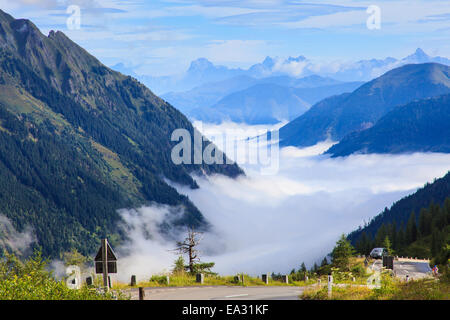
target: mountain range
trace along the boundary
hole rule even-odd
[[[377,121],[397,106],[409,103],[417,99],[423,99],[450,93],[450,67],[435,63],[425,63],[423,64],[410,64],[394,69],[375,79],[361,86],[353,92],[330,97],[319,102],[302,115],[280,128],[280,143],[284,146],[309,146],[325,140],[341,141],[347,134],[365,130],[375,125]]]
[[[309,109],[311,105],[329,96],[351,91],[360,86],[361,82],[340,83],[329,78],[324,78],[320,77],[324,83],[329,82],[334,82],[336,84],[313,87],[314,83],[309,83],[310,86],[306,86],[306,79],[294,79],[284,76],[282,77],[274,77],[260,80],[258,83],[246,89],[234,92],[224,97],[213,105],[195,108],[185,113],[188,117],[206,122],[219,123],[226,121],[251,124],[274,124],[292,120],[301,115]],[[285,86],[277,83],[292,83],[292,85],[301,85],[301,83],[305,83],[304,87]]]
[[[243,122],[250,124],[268,124],[291,120],[305,112],[311,105],[320,100],[331,95],[352,91],[363,83],[359,82],[343,82],[321,76],[313,75],[299,79],[287,76],[276,76],[259,79],[247,76],[237,76],[230,79],[205,84],[188,91],[177,93],[173,92],[163,95],[162,98],[169,102],[190,118],[207,122],[219,123],[225,121]]]
[[[422,49],[418,48],[415,52],[401,59],[390,57],[382,59],[370,59],[353,62],[317,62],[303,56],[283,58],[275,57],[266,57],[262,62],[254,64],[247,69],[237,68],[229,68],[225,66],[215,65],[205,58],[200,58],[192,62],[186,71],[176,75],[156,77],[134,73],[133,68],[125,66],[122,62],[110,67],[113,69],[136,78],[160,95],[172,92],[184,92],[211,82],[216,82],[233,78],[237,76],[246,76],[258,79],[279,76],[286,76],[300,78],[315,75],[327,77],[346,82],[360,81],[367,82],[381,75],[390,70],[406,64],[429,63],[433,62],[442,64],[450,65],[450,60],[444,57],[427,55]]]
[[[0,214],[7,217],[18,231],[31,228],[37,240],[35,246],[41,247],[44,254],[53,257],[75,247],[85,255],[95,251],[101,237],[107,236],[115,244],[126,236],[116,227],[120,219],[117,209],[156,203],[170,205],[182,212],[180,216],[174,214],[172,222],[165,223],[161,228],[169,228],[171,223],[206,228],[208,224],[199,211],[187,197],[178,193],[166,180],[195,188],[199,187],[191,175],[195,172],[202,174],[216,173],[234,177],[243,173],[237,165],[175,165],[171,160],[171,151],[175,143],[169,139],[173,130],[183,127],[193,135],[195,129],[186,117],[135,79],[108,68],[61,32],[51,31],[48,36],[43,35],[30,20],[16,19],[0,10],[0,187]]]

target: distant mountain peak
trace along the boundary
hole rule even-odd
[[[273,67],[274,63],[275,65],[275,61],[272,57],[268,56],[267,56],[262,63],[262,65],[269,68]]]
[[[408,62],[412,62],[421,63],[429,62],[431,59],[431,57],[424,52],[421,48],[417,48],[415,52],[412,54],[403,59],[404,60]]]
[[[295,57],[288,57],[287,62],[299,62],[307,60],[305,56],[299,55],[301,56]]]
[[[209,68],[213,68],[214,66],[212,62],[205,58],[199,58],[191,62],[190,66],[188,71],[198,71],[205,70]]]

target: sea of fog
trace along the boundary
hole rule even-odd
[[[240,163],[247,175],[234,179],[218,175],[196,178],[200,188],[195,190],[175,185],[179,192],[187,195],[203,214],[212,227],[210,232],[204,233],[200,248],[202,261],[216,263],[214,271],[229,275],[239,272],[255,275],[274,272],[286,273],[305,262],[307,266],[320,261],[330,252],[339,236],[355,229],[369,220],[397,200],[436,178],[445,175],[450,168],[450,154],[422,153],[399,155],[354,155],[344,158],[330,158],[322,153],[331,146],[333,142],[323,142],[308,148],[287,147],[279,150],[278,170],[271,174],[262,173],[258,164]],[[166,206],[152,206],[120,211],[131,239],[117,251],[128,253],[118,261],[122,277],[127,280],[132,273],[141,277],[170,271],[176,256],[172,250],[176,245],[158,233],[157,224],[176,215],[179,209]],[[263,126],[252,127],[229,123],[217,125],[195,123],[196,127],[213,140],[216,134],[235,128],[255,129],[267,129]]]

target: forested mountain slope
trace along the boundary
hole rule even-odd
[[[443,242],[450,240],[445,238],[449,236],[448,229],[442,230],[450,224],[450,171],[445,176],[425,185],[414,193],[398,201],[378,215],[373,218],[368,224],[352,232],[348,235],[348,239],[362,251],[368,250],[371,245],[381,245],[386,235],[390,236],[390,241],[393,242],[399,240],[404,243],[397,243],[400,247],[412,244],[419,239],[418,233],[422,228],[422,236],[430,236],[432,226],[430,222],[428,227],[420,220],[427,218],[429,221],[435,220],[438,225],[434,226],[444,234],[443,239],[437,239]],[[393,236],[400,231],[404,233],[397,239]],[[428,209],[430,215],[428,219],[426,215],[428,212],[423,209]],[[364,248],[366,244],[368,247]]]
[[[327,152],[334,157],[345,156],[355,153],[400,153],[423,152],[435,152],[450,153],[450,95],[444,95],[438,97],[415,101],[403,106],[398,106],[384,116],[371,128],[361,131],[352,133],[348,135],[340,142],[332,146]]]
[[[107,235],[113,239],[120,239],[116,225],[119,218],[116,209],[154,202],[178,206],[184,210],[184,215],[174,223],[207,226],[203,216],[187,197],[181,195],[163,180],[166,179],[196,188],[197,184],[190,175],[193,171],[203,174],[217,173],[235,177],[243,172],[237,165],[174,165],[170,157],[172,146],[176,143],[170,140],[172,130],[185,127],[192,135],[195,130],[185,116],[155,95],[136,80],[108,68],[60,32],[51,32],[47,38],[28,20],[14,18],[0,10],[0,185],[0,214],[7,216],[19,231],[28,225],[33,228],[38,244],[45,254],[54,256],[65,250],[75,247],[85,254],[94,251],[100,237]]]
[[[282,145],[303,146],[313,145],[321,141],[328,139],[339,141],[349,133],[364,130],[371,127],[382,117],[398,105],[406,104],[415,100],[442,95],[450,93],[450,67],[435,63],[426,63],[424,64],[410,64],[394,69],[375,79],[361,86],[350,94],[344,94],[328,98],[319,102],[313,106],[304,114],[290,122],[280,129],[280,139]]]

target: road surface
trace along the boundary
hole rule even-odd
[[[408,274],[409,279],[419,279],[432,276],[432,271],[427,261],[419,261],[421,260],[414,261],[413,259],[409,260],[394,260],[394,272],[396,276],[405,279]],[[382,260],[376,260],[371,268],[376,271],[380,271],[382,266]]]
[[[304,289],[304,287],[285,286],[261,286],[255,287],[225,286],[198,286],[194,287],[178,287],[156,288],[145,288],[145,300],[298,300]],[[138,299],[138,289],[131,289],[127,292],[130,294],[132,300]]]

